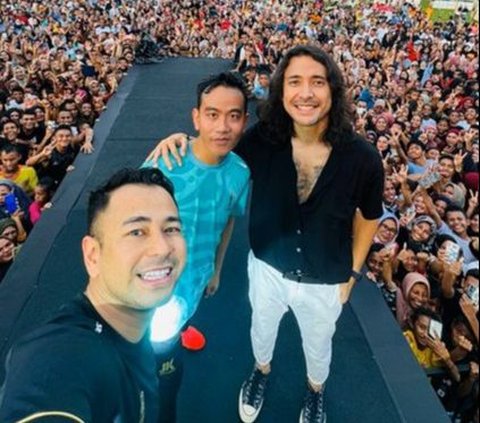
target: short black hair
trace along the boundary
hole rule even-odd
[[[16,92],[20,92],[24,93],[26,91],[20,86],[14,86],[10,91],[11,93]]]
[[[450,204],[450,205],[446,207],[445,212],[445,216],[449,215],[448,214],[448,213],[457,212],[461,212],[465,217],[466,215],[465,211],[461,207],[454,204]]]
[[[454,156],[450,154],[446,153],[442,153],[439,158],[439,163],[442,160],[447,159],[453,162],[454,162]]]
[[[412,145],[416,145],[422,149],[422,151],[425,151],[426,147],[427,146],[420,141],[418,140],[412,140],[408,142],[407,147],[407,152]]]
[[[34,115],[34,116],[36,115],[35,111],[35,107],[31,107],[29,108],[24,110],[22,117],[26,115]]]
[[[244,110],[246,113],[248,106],[248,92],[246,87],[243,81],[238,77],[234,74],[230,72],[224,72],[212,76],[203,80],[198,84],[197,89],[197,108],[200,108],[201,105],[202,95],[210,93],[212,90],[220,86],[239,90],[244,98]]]
[[[158,186],[165,189],[170,195],[177,205],[174,195],[174,187],[170,180],[157,168],[143,168],[139,169],[129,168],[123,168],[114,174],[102,185],[90,193],[87,212],[87,225],[89,234],[93,236],[93,228],[98,215],[107,208],[110,198],[111,193],[125,185],[134,184],[138,184],[150,186]]]
[[[66,130],[72,133],[72,129],[70,125],[62,124],[63,125],[58,125],[55,129],[53,133],[53,135],[54,135],[61,130]]]
[[[13,152],[17,153],[17,154],[21,155],[21,152],[18,146],[14,144],[8,143],[6,143],[1,149],[0,153],[4,153],[9,154]]]
[[[477,268],[473,268],[469,270],[468,270],[466,274],[465,273],[465,278],[470,277],[477,279],[480,279],[479,276],[479,269]]]
[[[16,126],[18,130],[19,129],[20,129],[19,123],[11,119],[7,119],[2,122],[2,131],[5,126],[5,125],[10,124],[12,124]]]
[[[420,318],[418,317],[424,316],[428,317],[434,320],[441,321],[440,317],[434,312],[432,310],[425,307],[419,307],[413,311],[411,318],[411,321],[412,325]]]

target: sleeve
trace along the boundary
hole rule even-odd
[[[38,177],[36,172],[34,168],[30,168],[31,176],[30,174],[29,183],[29,192],[33,192],[35,188],[38,184]]]
[[[38,203],[36,202],[34,202],[29,206],[29,210],[30,220],[33,226],[40,218],[41,216],[41,209]]]
[[[365,219],[370,220],[374,220],[380,218],[383,213],[382,201],[384,185],[384,176],[383,165],[380,156],[373,149],[370,154],[371,157],[365,157],[366,168],[364,168],[367,173],[367,175],[364,180],[359,207]]]
[[[246,212],[250,188],[249,179],[247,178],[242,189],[238,198],[233,208],[232,215],[233,216],[243,216]]]
[[[21,419],[29,418],[33,421],[43,416],[55,416],[64,417],[66,421],[79,422],[92,420],[91,404],[95,394],[102,386],[94,386],[99,381],[92,377],[92,370],[98,363],[94,358],[99,352],[98,344],[93,345],[85,340],[62,336],[63,337],[49,337],[21,343],[11,349],[8,355],[6,363],[6,375],[0,398],[0,421],[4,423],[15,422]]]

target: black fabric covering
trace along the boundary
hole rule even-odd
[[[75,163],[76,170],[68,175],[54,198],[55,207],[47,212],[35,229],[0,287],[0,382],[4,376],[3,361],[12,342],[21,335],[48,318],[57,307],[83,289],[86,279],[80,252],[80,240],[86,229],[85,218],[86,200],[89,190],[122,166],[138,166],[160,137],[179,131],[192,132],[191,109],[196,103],[195,86],[203,77],[229,68],[230,62],[205,59],[168,59],[161,63],[135,67],[122,82],[117,93],[95,127],[95,153],[90,156],[79,156]],[[334,356],[327,391],[329,421],[346,423],[449,422],[421,370],[414,361],[395,322],[375,287],[363,282],[355,288],[351,303],[344,308],[334,340]],[[221,423],[238,421],[237,413],[238,391],[243,380],[251,370],[253,363],[249,338],[250,310],[247,294],[246,255],[248,249],[247,222],[245,218],[237,221],[233,239],[226,257],[220,290],[215,297],[203,301],[192,322],[206,334],[207,346],[203,352],[185,354],[184,380],[179,395],[178,423]],[[266,401],[258,423],[290,423],[298,420],[305,388],[305,367],[299,333],[294,319],[290,313],[285,318],[280,328]]]

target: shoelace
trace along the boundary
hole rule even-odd
[[[263,397],[263,393],[265,389],[266,378],[259,371],[255,371],[250,377],[245,385],[244,396],[247,400],[246,402],[256,408],[257,408],[261,401]],[[253,392],[253,399],[252,396],[252,390]]]
[[[305,412],[305,416],[307,419],[314,418],[320,423],[323,421],[323,392],[313,392],[309,391],[306,403]]]

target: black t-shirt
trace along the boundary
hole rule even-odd
[[[73,164],[74,161],[77,154],[77,152],[73,147],[69,146],[65,153],[61,153],[55,148],[53,150],[50,158],[46,165],[38,166],[38,173],[40,177],[48,176],[54,180],[57,185],[59,184],[65,176],[68,167]]]
[[[19,134],[18,137],[20,140],[25,141],[32,145],[39,144],[42,140],[45,135],[45,130],[44,126],[42,127],[38,127],[34,128],[31,132],[27,133],[22,129]]]
[[[356,135],[342,141],[333,147],[329,158],[307,201],[300,205],[297,193],[297,175],[292,155],[292,146],[290,142],[277,146],[273,144],[259,123],[246,132],[236,150],[250,167],[253,183],[249,230],[251,247],[256,257],[266,262],[281,272],[301,272],[326,284],[334,284],[344,282],[350,278],[352,269],[352,225],[357,207],[366,219],[378,219],[382,214],[383,166],[379,155],[371,145]]]
[[[6,363],[6,379],[0,395],[0,422],[5,423],[13,422],[42,412],[61,413],[65,420],[74,421],[73,416],[86,422],[96,423],[115,422],[137,422],[156,423],[159,419],[159,384],[153,350],[147,336],[136,344],[128,342],[110,327],[96,311],[86,297],[80,296],[64,307],[52,321],[19,340],[9,352]]]

